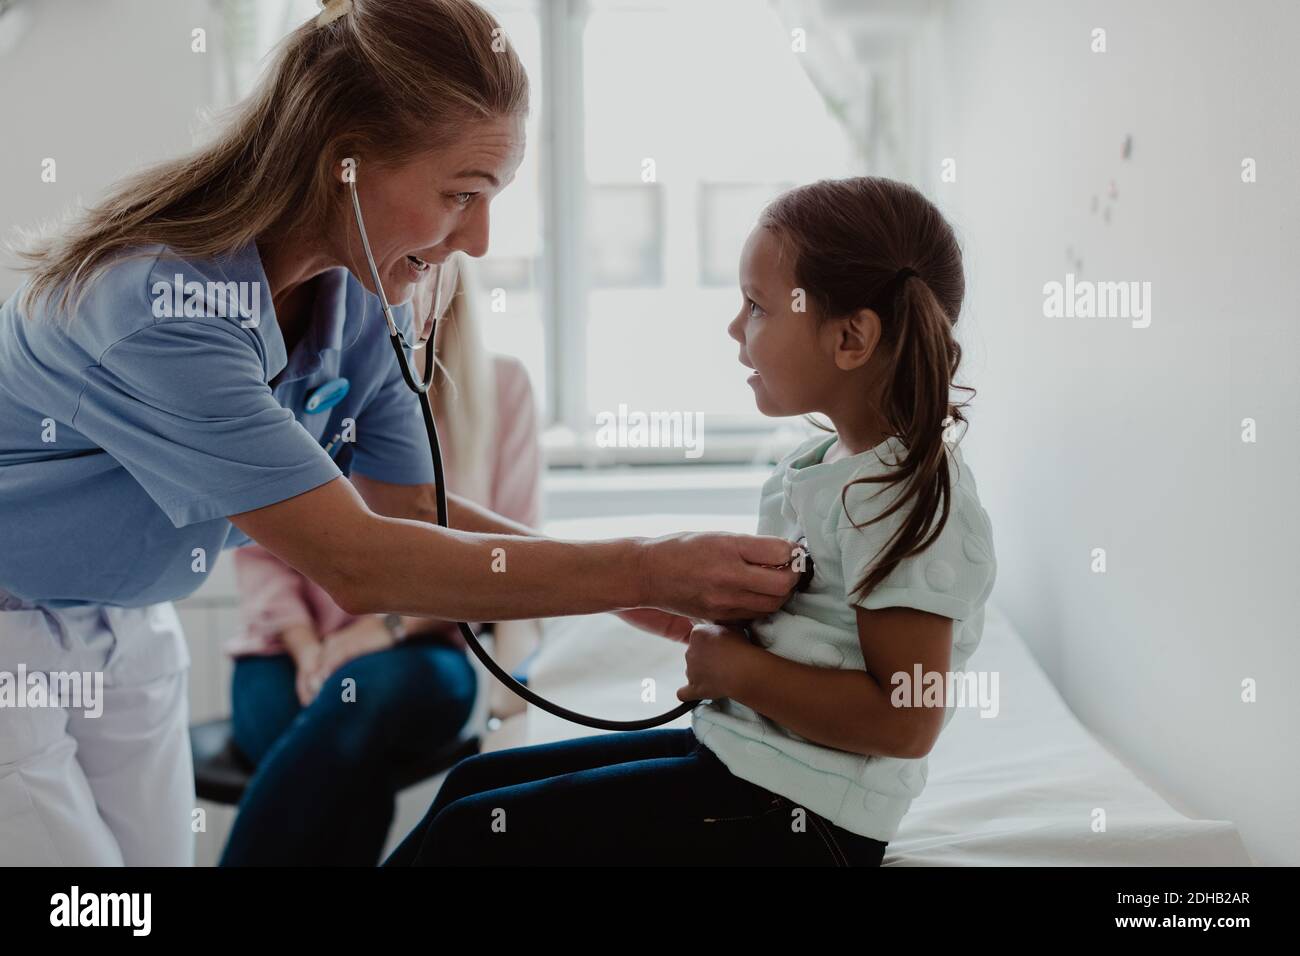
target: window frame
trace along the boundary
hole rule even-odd
[[[543,270],[542,306],[545,347],[548,416],[543,423],[543,455],[548,468],[595,468],[684,464],[682,448],[601,448],[594,443],[595,427],[588,413],[586,379],[589,276],[587,265],[587,220],[585,147],[585,118],[579,105],[584,102],[584,33],[592,5],[586,0],[552,0],[539,4],[543,81],[540,157],[542,230],[548,253],[547,269]],[[745,465],[771,462],[773,438],[784,430],[781,422],[724,423],[711,423],[703,457],[691,464]]]

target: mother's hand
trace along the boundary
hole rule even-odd
[[[798,580],[798,573],[789,569],[795,545],[784,538],[711,532],[673,535],[644,540],[642,560],[645,606],[704,621],[746,620],[772,614],[785,603]],[[672,624],[671,635],[682,641],[690,632],[680,633],[680,625]]]

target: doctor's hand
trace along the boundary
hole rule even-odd
[[[636,608],[617,612],[617,616],[641,630],[676,641],[683,642],[687,640],[695,623],[687,618],[654,608]]]
[[[771,615],[786,602],[798,579],[798,573],[789,569],[795,544],[779,537],[710,532],[674,535],[644,540],[641,561],[644,605],[685,617],[708,621],[745,620]]]

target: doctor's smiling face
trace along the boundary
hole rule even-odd
[[[356,185],[371,249],[389,302],[395,306],[411,299],[418,285],[431,277],[433,266],[446,260],[454,251],[481,258],[489,245],[489,207],[493,198],[513,179],[524,156],[525,141],[523,114],[482,119],[466,126],[463,134],[444,149],[422,153],[397,166],[362,159],[356,169]],[[335,239],[337,256],[369,291],[375,292],[347,194]]]
[[[793,253],[770,228],[760,225],[751,232],[742,251],[739,271],[742,299],[740,311],[728,325],[728,334],[740,344],[739,362],[755,371],[747,380],[753,389],[758,410],[769,417],[788,417],[827,410],[835,378],[835,329],[818,322],[811,311],[796,311],[797,295]],[[801,297],[811,310],[811,294]]]

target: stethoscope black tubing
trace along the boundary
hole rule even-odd
[[[668,723],[692,711],[701,701],[684,702],[670,711],[640,720],[611,720],[589,716],[563,707],[548,700],[521,683],[499,666],[482,646],[471,628],[464,622],[455,622],[470,649],[489,672],[511,691],[525,700],[565,720],[595,729],[615,731],[635,731],[648,729]],[[410,389],[418,395],[431,454],[435,477],[435,494],[437,505],[437,524],[445,528],[449,527],[446,487],[439,437],[428,393],[436,365],[432,352],[437,321],[429,331],[429,359],[424,380],[417,380],[413,374],[400,335],[389,334],[404,379]]]

